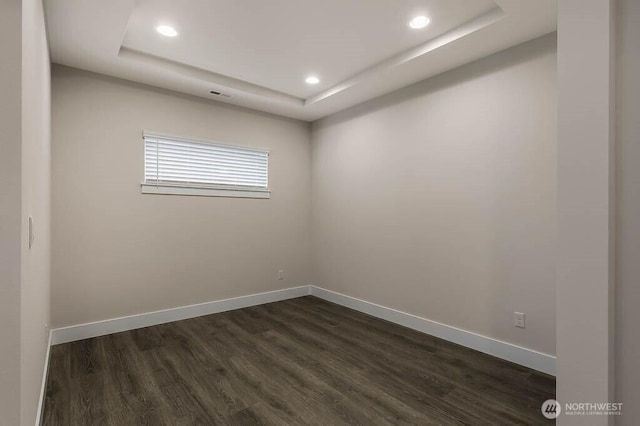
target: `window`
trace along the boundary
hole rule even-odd
[[[265,150],[169,137],[144,133],[144,181],[142,185],[142,193],[159,194],[218,196],[253,198],[271,198],[268,186],[268,166],[269,152]]]

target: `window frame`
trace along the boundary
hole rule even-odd
[[[270,151],[266,149],[249,146],[239,145],[199,139],[188,138],[155,132],[144,131],[142,134],[142,173],[141,194],[148,194],[165,195],[221,197],[242,198],[268,199],[272,196],[269,184]],[[257,152],[265,153],[267,157],[267,188],[245,187],[241,186],[191,183],[151,182],[146,181],[146,138],[157,138],[186,143],[191,143],[206,144],[228,148],[236,148],[244,150],[251,150]]]

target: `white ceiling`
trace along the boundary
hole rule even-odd
[[[296,0],[264,1],[190,0],[187,7],[174,0],[139,0],[129,19],[123,46],[131,49],[237,78],[302,98],[306,98],[329,88],[389,57],[425,42],[454,28],[492,9],[496,4],[491,0],[348,0],[330,0],[314,1]],[[432,18],[432,24],[420,31],[408,29],[407,22],[414,16],[428,13]],[[180,32],[180,36],[175,38],[160,37],[153,29],[164,22],[170,24]],[[312,73],[321,77],[321,83],[315,86],[306,85],[304,78]]]
[[[397,89],[452,68],[555,30],[556,26],[556,0],[180,0],[45,0],[52,59],[57,63],[286,116],[311,121]],[[423,14],[431,17],[431,24],[420,31],[409,28],[408,23],[412,17]],[[174,38],[163,37],[154,30],[159,24],[172,25],[180,34]],[[306,85],[304,78],[316,74],[322,81],[316,85]],[[210,90],[222,92],[229,97],[210,95]]]

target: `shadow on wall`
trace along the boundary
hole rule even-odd
[[[420,97],[430,93],[434,93],[479,77],[522,64],[531,61],[548,53],[550,42],[556,43],[557,36],[556,32],[529,42],[526,50],[519,45],[472,62],[409,86],[335,114],[320,120],[326,125],[348,121],[353,119],[365,113],[367,114]]]

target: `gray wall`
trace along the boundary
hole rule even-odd
[[[0,64],[0,129],[1,133],[0,158],[0,340],[1,344],[0,357],[0,419],[10,425],[19,424],[20,408],[20,331],[21,221],[21,47],[21,0],[8,0],[0,2],[0,50],[2,57]]]
[[[555,354],[555,258],[556,192],[556,35],[550,35],[489,57],[322,120],[313,124],[312,195],[313,283],[335,291],[550,354]],[[513,327],[513,311],[526,313],[527,329]]]
[[[50,234],[51,224],[50,191],[51,187],[50,176],[51,144],[50,125],[51,109],[50,96],[51,92],[50,63],[42,0],[23,0],[22,111],[22,225],[21,332],[21,425],[34,425],[40,395],[44,364],[47,351],[50,317]],[[33,218],[35,239],[31,249],[28,245],[28,216]]]
[[[307,284],[310,266],[310,133],[308,124],[172,93],[55,65],[53,72],[53,149],[52,166],[53,256],[52,260],[53,324],[58,327],[245,295]],[[269,176],[272,198],[267,200],[212,197],[169,196],[140,194],[143,169],[142,131],[150,131],[191,138],[268,148],[271,152]],[[285,270],[285,280],[276,279],[279,269]]]
[[[617,213],[616,223],[617,231],[616,257],[617,261],[616,303],[616,400],[624,403],[624,415],[616,420],[618,425],[636,425],[640,416],[640,385],[638,369],[638,360],[640,360],[640,340],[637,328],[640,323],[640,127],[640,36],[640,2],[633,0],[620,0],[617,4],[617,124],[616,135],[617,201],[616,205]]]
[[[0,3],[0,42],[3,59],[0,63],[0,127],[3,136],[0,159],[0,292],[0,423],[8,425],[31,425],[35,423],[48,344],[50,313],[50,167],[50,76],[48,48],[41,0],[11,1]],[[34,219],[36,239],[31,249],[28,243],[28,216]]]
[[[614,221],[612,204],[614,199],[613,172],[613,86],[613,4],[616,0],[560,0],[558,4],[558,84],[558,176],[556,318],[556,399],[564,403],[585,401],[604,402],[613,399],[613,280],[614,267],[611,246],[614,239],[612,225]],[[586,422],[581,416],[562,415],[558,420],[559,426],[582,425]],[[591,426],[608,425],[613,420],[604,416],[591,416],[587,423]]]

